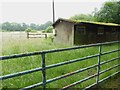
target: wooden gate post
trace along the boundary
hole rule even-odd
[[[45,38],[47,38],[47,34],[45,34]]]
[[[27,37],[29,40],[29,32],[27,32]]]

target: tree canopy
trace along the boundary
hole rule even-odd
[[[69,19],[74,20],[82,20],[89,21],[93,21],[93,16],[90,14],[85,15],[87,14],[78,14],[76,15],[75,15],[69,18]]]
[[[120,1],[116,0],[111,0],[113,1],[108,1],[104,3],[102,7],[101,6],[100,10],[97,10],[95,7],[95,10],[91,13],[93,14],[78,14],[71,17],[68,19],[74,20],[78,20],[93,21],[102,22],[111,23],[115,23],[120,24]]]
[[[120,1],[108,1],[110,2],[105,2],[99,11],[95,12],[94,16],[95,20],[96,21],[103,22],[107,22],[120,24]]]

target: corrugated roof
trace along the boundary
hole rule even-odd
[[[120,24],[110,23],[98,22],[89,21],[77,20],[73,20],[60,18],[55,22],[53,24],[54,27],[58,22],[63,21],[67,21],[68,22],[77,24],[82,23],[86,23],[99,25],[112,26],[120,26]]]

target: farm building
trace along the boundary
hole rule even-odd
[[[118,34],[120,31],[120,25],[111,23],[103,23],[97,22],[83,21],[75,20],[63,19],[62,18],[58,19],[54,24],[53,22],[53,25],[55,32],[54,42],[66,44],[73,45],[89,44],[96,43],[107,42],[111,41],[118,40],[118,38],[119,34]]]

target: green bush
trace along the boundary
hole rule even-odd
[[[44,33],[52,33],[53,31],[53,27],[51,26],[50,25],[47,29],[42,31]]]
[[[30,28],[28,28],[24,31],[27,32],[31,32],[33,30]]]
[[[31,28],[28,28],[24,31],[27,32],[38,32],[36,30],[32,30]]]

